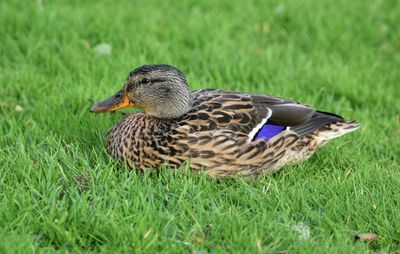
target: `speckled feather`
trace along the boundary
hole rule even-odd
[[[288,100],[267,95],[236,93],[210,89],[192,92],[193,102],[192,110],[175,119],[161,119],[142,113],[129,114],[108,132],[108,149],[111,155],[127,163],[134,168],[144,170],[166,164],[177,168],[187,160],[193,170],[207,170],[208,174],[216,177],[225,176],[253,176],[275,171],[290,163],[294,163],[309,158],[316,150],[332,138],[345,134],[358,128],[358,124],[353,121],[347,121],[336,115],[317,111],[310,107]],[[270,112],[268,123],[290,126],[289,128],[270,139],[263,139],[249,140],[249,135],[263,120],[267,119]]]

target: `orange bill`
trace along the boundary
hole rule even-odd
[[[130,107],[134,107],[136,105],[132,102],[130,102],[129,98],[124,94],[123,90],[120,90],[119,92],[107,99],[102,101],[95,105],[89,110],[92,112],[97,113],[110,112],[114,111],[118,109]]]

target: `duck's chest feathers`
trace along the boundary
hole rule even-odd
[[[170,152],[167,145],[170,138],[171,140],[170,133],[171,123],[167,123],[155,118],[147,116],[141,113],[135,113],[127,116],[110,130],[107,137],[108,149],[112,156],[127,162],[130,166],[134,166],[137,168],[155,167],[161,165],[164,159]]]

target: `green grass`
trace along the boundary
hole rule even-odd
[[[60,252],[195,253],[311,253],[364,253],[370,251],[386,253],[400,250],[400,170],[399,165],[400,145],[400,6],[398,1],[230,1],[119,1],[19,1],[1,0],[0,9],[0,253]],[[114,93],[120,88],[130,70],[144,63],[167,63],[177,66],[185,73],[193,89],[208,87],[272,94],[297,100],[327,111],[335,112],[363,123],[360,130],[330,143],[308,161],[296,166],[287,167],[281,172],[255,179],[212,180],[186,172],[174,175],[166,170],[160,174],[136,173],[118,165],[104,150],[105,133],[122,116],[118,114],[93,115],[87,111],[93,103]],[[375,232],[381,237],[374,243],[353,242],[356,232]],[[112,55],[99,55],[92,49],[102,41],[112,46]],[[302,237],[296,228],[301,226],[309,230],[309,237]]]

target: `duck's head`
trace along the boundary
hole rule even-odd
[[[159,118],[176,118],[188,112],[192,106],[192,101],[191,92],[183,73],[173,66],[161,64],[155,64],[153,65],[144,65],[132,71],[129,75],[122,89],[108,99],[100,102],[91,108],[91,112],[100,113],[114,111],[121,108],[134,107],[142,108],[146,114]]]

